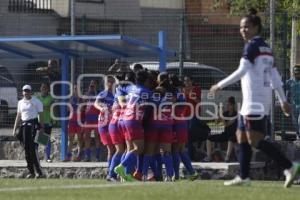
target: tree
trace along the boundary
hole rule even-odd
[[[293,30],[288,32],[288,40],[291,44],[292,47],[294,47],[291,51],[291,57],[292,55],[291,64],[291,68],[294,63],[296,59],[296,53],[295,55],[296,47],[296,37],[300,35],[300,0],[276,0],[275,3],[276,20],[275,29],[280,30],[276,32],[281,32],[284,25],[289,30]],[[259,12],[268,14],[269,8],[269,0],[214,0],[214,8],[217,8],[221,6],[227,6],[230,11],[230,15],[243,15],[247,13],[250,8],[255,8]],[[268,16],[267,14],[265,19],[268,20]],[[292,21],[294,26],[292,27]],[[290,39],[294,36],[292,40]]]
[[[231,15],[232,14],[241,13],[246,13],[249,9],[250,8],[255,8],[259,11],[261,12],[265,12],[268,10],[269,4],[269,0],[213,0],[214,2],[214,7],[217,8],[217,7],[227,5],[230,10]],[[300,7],[300,0],[277,0],[276,3],[276,12],[287,12],[291,15],[299,15]]]

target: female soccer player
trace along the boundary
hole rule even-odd
[[[125,88],[126,98],[126,107],[122,118],[126,129],[125,136],[126,144],[128,152],[127,152],[125,157],[121,164],[115,168],[115,172],[121,176],[125,181],[132,181],[133,179],[132,175],[133,171],[125,173],[125,167],[129,169],[133,169],[137,162],[137,156],[143,153],[144,147],[144,129],[142,125],[143,115],[144,117],[145,106],[143,104],[148,102],[152,94],[150,90],[145,86],[148,79],[148,73],[143,70],[136,73],[136,85],[129,85]]]
[[[96,154],[96,158],[98,162],[100,159],[100,140],[98,135],[98,131],[97,127],[98,121],[99,110],[95,108],[94,103],[96,95],[97,97],[98,91],[98,85],[99,85],[97,80],[91,80],[88,91],[87,95],[88,97],[86,104],[85,111],[85,121],[83,129],[84,131],[84,141],[85,153],[85,157],[84,161],[89,162],[91,161],[91,151],[90,147],[91,143],[91,133],[94,132],[95,136]]]
[[[115,149],[110,136],[109,134],[108,127],[112,114],[112,108],[114,101],[113,86],[115,81],[113,76],[107,76],[105,79],[105,90],[100,92],[97,96],[94,105],[100,111],[98,119],[98,130],[102,144],[107,147],[107,153],[108,169],[110,168],[112,157],[114,153]],[[111,178],[108,174],[107,179]]]
[[[153,147],[152,152],[157,153],[157,148],[162,153],[161,155],[162,163],[164,163],[166,170],[166,176],[165,181],[171,181],[174,173],[173,163],[171,151],[171,146],[174,138],[173,131],[172,104],[176,101],[176,94],[172,87],[167,73],[163,72],[159,74],[157,79],[158,85],[155,89],[153,99],[157,106],[156,110],[157,111],[153,113],[154,117],[152,122],[150,122],[152,128],[148,130],[146,134],[146,139],[149,143],[147,149],[151,146],[151,142]],[[156,179],[160,179],[161,175],[161,167],[158,161],[157,168],[155,174]],[[144,167],[143,174],[147,173],[147,162],[146,158],[147,154],[145,154],[144,159]],[[148,167],[153,161],[149,160]]]
[[[121,76],[117,76],[117,78],[119,82],[116,88],[116,92],[114,96],[114,103],[112,107],[112,117],[109,124],[109,133],[116,150],[115,153],[112,158],[111,165],[109,169],[109,176],[107,180],[110,181],[116,181],[117,177],[116,173],[114,172],[114,168],[120,164],[120,162],[124,160],[126,155],[125,147],[125,132],[126,132],[122,117],[125,110],[126,104],[125,95],[126,95],[125,91],[129,84],[133,84],[135,81],[135,74],[133,73],[126,73],[128,74],[123,73],[125,74]],[[133,171],[127,168],[126,168],[126,172]]]
[[[81,159],[82,150],[83,142],[82,128],[81,128],[79,120],[83,120],[81,116],[83,115],[83,111],[78,109],[83,108],[79,106],[83,101],[78,95],[78,90],[77,85],[73,85],[73,94],[70,100],[70,103],[73,109],[69,110],[71,116],[68,125],[68,142],[69,140],[67,155],[65,161],[70,161],[72,160],[72,152],[74,140],[75,135],[77,134],[78,142],[77,147],[78,145],[78,151],[77,156],[73,158],[74,161],[80,161]]]
[[[240,148],[239,158],[240,168],[240,175],[230,181],[226,181],[223,185],[250,185],[249,175],[252,152],[251,146],[260,150],[277,162],[284,170],[285,180],[284,187],[290,187],[300,168],[299,164],[294,164],[289,160],[272,144],[264,139],[266,132],[266,125],[272,102],[272,89],[274,89],[279,99],[282,110],[285,115],[289,115],[290,109],[283,91],[281,78],[274,64],[274,58],[271,49],[259,35],[262,29],[261,19],[256,14],[256,10],[251,9],[250,13],[241,19],[240,26],[240,33],[245,42],[243,53],[238,69],[229,76],[211,87],[210,91],[214,93],[235,82],[241,80],[243,96],[243,102],[238,121],[237,138]]]
[[[179,179],[179,172],[180,160],[181,160],[189,173],[190,174],[189,179],[193,181],[198,178],[198,173],[194,169],[191,163],[191,159],[186,151],[185,146],[188,141],[188,122],[186,118],[188,117],[186,111],[187,113],[187,108],[193,108],[193,104],[189,107],[186,102],[184,95],[182,92],[182,88],[183,84],[176,75],[171,75],[170,80],[176,96],[176,103],[173,107],[174,112],[173,121],[173,132],[175,135],[175,140],[172,145],[172,151],[174,171],[174,179],[177,180]]]

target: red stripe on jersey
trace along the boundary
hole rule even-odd
[[[265,56],[263,55],[273,56],[273,54],[271,53],[266,52],[262,52],[258,54],[254,57],[257,58],[259,56]]]

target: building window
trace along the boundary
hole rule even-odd
[[[33,13],[37,13],[52,12],[52,0],[9,0],[8,10],[11,12],[20,12]]]

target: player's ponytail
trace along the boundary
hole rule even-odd
[[[248,15],[256,15],[257,14],[257,10],[254,8],[250,8],[248,11]]]
[[[261,19],[258,15],[257,17],[257,10],[255,8],[251,8],[248,10],[248,14],[245,16],[243,17],[249,21],[253,26],[257,26],[258,28],[258,33],[260,33],[262,29],[262,26]]]

